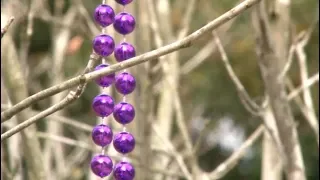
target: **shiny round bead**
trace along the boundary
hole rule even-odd
[[[95,52],[99,55],[104,57],[108,56],[113,53],[115,46],[115,44],[113,38],[110,36],[105,34],[101,34],[101,35],[96,36],[93,41],[93,48]]]
[[[111,85],[115,80],[115,73],[113,73],[108,75],[102,76],[100,77],[95,80],[98,85],[102,87],[107,87]],[[105,64],[101,64],[95,67],[95,71],[98,70],[108,67],[110,65]]]
[[[94,18],[97,23],[103,27],[107,27],[108,26],[114,22],[115,14],[113,8],[105,4],[101,4],[96,7],[94,13]]]
[[[114,53],[115,59],[119,62],[132,58],[136,56],[136,54],[134,46],[128,43],[124,42],[115,47]]]
[[[95,126],[92,132],[92,136],[93,142],[97,145],[101,146],[102,147],[109,145],[112,141],[113,135],[112,129],[109,126],[102,124]]]
[[[133,166],[133,165],[128,162],[120,162],[115,165],[113,175],[115,179],[116,180],[133,180],[135,176],[135,170]]]
[[[122,5],[126,5],[131,3],[133,0],[116,0],[117,3]]]
[[[106,117],[110,115],[113,111],[114,107],[114,101],[112,97],[108,95],[104,94],[99,94],[101,95],[97,95],[93,100],[92,105],[93,109],[97,115],[98,116],[102,117]]]
[[[121,132],[117,134],[116,134],[113,141],[113,145],[116,151],[118,151],[120,153],[125,154],[130,152],[134,149],[135,145],[135,140],[132,134],[131,134],[127,132]]]
[[[114,27],[117,32],[123,35],[125,35],[131,33],[135,28],[135,18],[130,14],[125,12],[121,12],[123,13],[120,13],[115,16],[115,20],[113,24]]]
[[[114,107],[113,115],[116,121],[124,125],[129,123],[134,119],[135,115],[135,111],[134,107],[130,104],[125,102],[122,102],[118,104]]]
[[[116,74],[115,86],[117,91],[122,94],[125,95],[129,94],[134,91],[134,90],[136,86],[136,81],[134,77],[130,74],[126,72],[124,72],[117,75]]]
[[[112,172],[113,168],[113,163],[110,157],[109,157],[105,155],[97,155],[93,157],[90,164],[92,172],[96,175],[102,178],[107,176]]]

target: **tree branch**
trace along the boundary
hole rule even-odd
[[[256,115],[260,115],[263,108],[259,105],[254,102],[249,95],[242,84],[237,76],[233,70],[233,69],[229,61],[229,59],[225,51],[218,35],[215,31],[213,31],[214,41],[217,47],[219,52],[220,52],[221,58],[228,73],[231,79],[234,84],[239,95],[241,101],[244,106],[251,114]]]
[[[5,34],[14,20],[14,17],[11,17],[8,21],[4,27],[4,28],[1,29],[1,40],[2,38]]]
[[[261,1],[259,0],[246,0],[206,25],[188,36],[171,44],[165,46],[152,51],[130,59],[126,61],[112,65],[104,69],[75,77],[65,82],[42,91],[27,98],[19,103],[15,105],[11,108],[1,113],[1,122],[4,122],[9,119],[16,114],[36,102],[43,99],[75,86],[89,81],[101,76],[113,73],[123,69],[131,67],[142,63],[147,61],[156,59],[156,58],[170,53],[178,50],[184,48],[191,46],[195,41],[207,33],[210,32],[238,15],[245,10]],[[54,112],[46,113],[44,117],[52,113]]]
[[[283,81],[279,80],[279,76],[283,68],[284,63],[280,61],[288,56],[278,52],[277,46],[275,44],[279,41],[271,37],[271,34],[279,31],[272,31],[268,19],[266,9],[263,2],[258,5],[252,15],[254,28],[257,40],[257,52],[259,65],[263,81],[264,81],[265,87],[275,119],[282,147],[281,148],[284,153],[284,164],[286,175],[288,180],[306,180],[305,171],[301,149],[298,137],[298,134],[291,109],[288,101],[285,86]],[[287,32],[283,31],[278,32],[281,34]],[[282,42],[281,44],[286,44]]]
[[[287,100],[291,100],[306,89],[307,89],[311,88],[309,87],[317,83],[318,81],[319,83],[319,72],[318,72],[305,81],[305,83],[300,85],[300,86],[291,92],[289,94],[287,98],[289,99]]]

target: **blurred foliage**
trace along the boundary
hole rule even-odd
[[[238,95],[222,63],[218,53],[215,53],[205,60],[205,62],[189,74],[181,78],[181,86],[183,93],[182,99],[184,103],[199,104],[204,105],[205,110],[204,116],[209,119],[216,119],[227,115],[232,117],[238,124],[246,129],[246,134],[249,135],[262,120],[253,117],[245,110],[238,97]],[[230,36],[231,41],[224,45],[236,73],[246,88],[249,94],[255,99],[261,99],[264,92],[264,86],[261,80],[255,52],[255,44],[250,16],[250,10],[237,17],[225,36]],[[296,119],[299,123],[299,131],[308,178],[308,180],[319,180],[318,151],[314,136],[308,125],[299,111],[293,108]],[[224,12],[234,5],[238,1],[234,0],[225,0],[221,1],[215,0],[200,0],[196,5],[196,11],[191,23],[191,32],[197,29]],[[30,64],[36,65],[40,63],[44,53],[50,51],[52,40],[51,32],[52,28],[48,23],[40,20],[36,20],[34,26],[34,33],[32,37]],[[308,28],[312,21],[315,17],[318,6],[318,0],[293,0],[292,9],[292,21],[293,27],[297,33]],[[254,156],[248,161],[243,161],[222,180],[258,180],[260,176],[261,152],[261,143],[254,144]],[[93,83],[89,83],[83,97],[67,108],[66,115],[78,120],[93,125],[95,122],[95,117],[91,110],[91,101],[94,95],[98,93],[98,89]],[[82,47],[74,54],[68,55],[65,65],[65,76],[70,77],[79,74],[80,70],[84,67],[89,57],[91,50],[91,40],[85,37]],[[319,71],[319,28],[317,27],[313,33],[310,42],[306,48],[308,60],[308,65],[311,75]],[[219,146],[212,149],[199,157],[199,161],[202,167],[207,171],[214,169],[218,164],[228,157],[230,153],[224,154]],[[180,64],[184,64],[206,44],[212,38],[209,33],[207,36],[200,39],[191,47],[187,49],[181,50]],[[173,9],[172,14],[173,27],[177,30],[184,15],[184,11],[177,9]],[[300,84],[298,64],[294,62],[290,74],[295,86]],[[318,115],[319,103],[319,89],[317,84],[312,89],[315,107]],[[92,12],[94,8],[100,1],[97,0],[93,1],[86,1],[88,12]],[[50,86],[44,82],[49,78],[47,72],[43,72],[39,79],[44,87]],[[26,29],[22,27],[18,29],[16,41],[18,43],[20,38],[19,34]],[[70,5],[70,1],[66,1],[65,10]],[[46,106],[37,105],[35,108],[42,109]],[[53,7],[54,0],[50,0],[50,7]],[[81,34],[80,32],[73,32],[74,36]],[[179,0],[170,0],[174,4]],[[208,9],[214,11],[208,14]],[[52,13],[55,9],[50,9]],[[139,21],[137,27],[139,29]],[[221,40],[224,41],[223,36]]]

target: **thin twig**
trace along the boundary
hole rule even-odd
[[[186,13],[184,15],[184,19],[182,21],[182,27],[179,32],[178,34],[178,38],[177,38],[178,40],[184,38],[187,34],[190,28],[190,23],[192,19],[192,16],[196,8],[196,0],[188,0],[190,1],[185,4],[189,5],[187,7]]]
[[[279,77],[279,81],[283,80],[283,79],[289,71],[293,61],[293,57],[295,52],[299,52],[300,47],[304,47],[309,41],[313,31],[319,19],[318,20],[318,16],[316,19],[306,31],[304,31],[300,32],[294,40],[294,41],[289,50],[288,59],[285,65],[283,70],[280,74]]]
[[[260,115],[262,110],[262,107],[255,103],[251,98],[247,92],[237,76],[233,70],[228,57],[222,45],[219,36],[218,38],[217,32],[213,31],[214,40],[218,48],[219,53],[220,51],[221,58],[227,71],[237,90],[241,101],[242,101],[244,106],[248,111],[254,115]]]
[[[293,58],[296,47],[296,43],[295,43],[292,45],[291,46],[289,50],[288,59],[284,66],[283,70],[280,74],[279,77],[279,81],[280,81],[286,76],[290,69],[293,61]]]
[[[297,92],[302,92],[302,90],[300,91],[299,89],[303,89],[303,86],[299,86],[301,87],[295,89],[291,81],[287,78],[286,81],[286,83],[289,89],[292,93],[288,95],[290,96],[287,96],[288,100],[294,100],[294,101],[298,107],[302,114],[308,122],[313,130],[318,143],[319,145],[319,127],[317,126],[317,122],[309,121],[309,118],[310,114],[308,109],[304,103],[301,97],[296,94],[291,94]]]
[[[42,4],[35,0],[31,0],[28,8],[27,17],[27,23],[25,28],[21,35],[20,48],[19,52],[20,58],[20,62],[23,68],[23,70],[22,68],[25,78],[26,82],[28,83],[30,79],[29,80],[29,76],[30,68],[28,63],[29,51],[31,40],[31,38],[33,34],[34,19],[34,15],[38,9],[43,8],[38,4]]]
[[[60,136],[52,134],[41,132],[37,132],[37,136],[41,138],[52,140],[69,145],[78,147],[79,148],[83,148],[90,151],[95,151],[95,149],[92,145],[82,141],[79,141],[65,137]]]
[[[314,131],[315,129],[315,134],[317,134],[317,142],[319,146],[319,125],[318,120],[316,116],[316,114],[313,103],[313,100],[310,88],[304,88],[310,86],[310,82],[308,78],[308,74],[307,59],[306,54],[304,50],[304,48],[307,44],[309,38],[305,38],[305,40],[300,43],[297,44],[296,53],[297,53],[298,61],[300,68],[300,73],[302,90],[302,94],[304,103],[308,112],[308,116],[307,120],[312,128]],[[319,73],[310,80],[313,85],[314,81],[319,81]],[[312,31],[310,31],[304,36],[310,37]]]
[[[209,40],[209,42],[199,51],[191,58],[184,63],[181,68],[180,73],[183,75],[187,74],[194,70],[195,69],[205,61],[209,56],[215,52],[216,48],[215,42],[211,40]],[[223,25],[223,26],[219,28],[219,32],[222,32],[223,34],[223,35],[230,29],[237,18],[234,18],[227,23]],[[228,44],[230,41],[230,37],[228,36],[227,35],[224,39],[223,44]],[[221,33],[220,36],[221,38]]]
[[[36,102],[43,99],[80,84],[84,83],[102,76],[122,70],[142,63],[147,61],[156,59],[156,58],[170,53],[178,50],[184,48],[191,46],[195,41],[207,33],[210,32],[238,15],[247,9],[261,1],[259,0],[246,0],[206,25],[188,36],[171,44],[165,46],[152,51],[119,63],[107,67],[107,68],[76,77],[66,81],[65,82],[42,91],[27,98],[6,111],[1,113],[1,123],[9,119],[16,114]]]
[[[318,81],[319,83],[319,72],[318,72],[305,81],[305,83],[300,85],[299,87],[292,91],[291,91],[289,95],[287,96],[288,100],[292,100],[293,98],[297,96],[306,89],[307,89],[311,88],[309,87],[317,83]]]
[[[92,35],[97,35],[101,32],[99,30],[90,17],[91,17],[89,13],[87,11],[84,5],[82,0],[73,0],[73,4],[75,4],[79,11],[79,12],[85,20],[86,23]]]
[[[9,28],[10,26],[13,22],[14,21],[14,17],[11,17],[8,21],[4,27],[4,28],[1,29],[1,40],[2,38],[5,34]]]

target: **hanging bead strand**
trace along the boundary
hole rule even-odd
[[[135,147],[135,140],[134,136],[130,133],[126,131],[126,125],[132,122],[135,116],[135,109],[130,103],[126,102],[126,95],[127,95],[133,92],[136,86],[136,81],[133,75],[132,75],[125,70],[118,74],[115,79],[115,87],[118,93],[122,94],[123,96],[122,102],[115,105],[113,115],[115,120],[119,123],[123,125],[123,131],[118,133],[114,136],[113,143],[115,150],[123,155],[123,159],[115,165],[113,177],[114,175],[115,180],[133,180],[135,176],[135,170],[132,164],[128,162],[125,156],[129,153],[133,151]],[[115,16],[115,20],[113,25],[115,30],[120,34],[123,35],[123,39],[121,43],[115,47],[114,53],[115,59],[119,62],[121,62],[136,56],[136,52],[134,46],[126,41],[126,35],[131,33],[135,28],[135,18],[130,14],[125,11],[125,6],[131,3],[134,0],[117,0],[115,1],[122,6],[124,10]]]
[[[113,164],[112,160],[109,156],[105,155],[105,148],[111,143],[113,138],[113,134],[112,129],[108,126],[106,122],[106,118],[113,113],[114,107],[114,101],[112,97],[104,92],[94,97],[92,104],[93,109],[97,116],[101,117],[101,123],[93,128],[92,134],[92,139],[94,143],[102,148],[101,154],[95,155],[92,159],[90,164],[92,172],[99,177],[103,178],[111,174],[113,168]],[[103,0],[101,4],[97,6],[94,12],[94,21],[102,27],[102,33],[94,38],[93,43],[93,48],[94,52],[102,57],[102,63],[95,67],[95,71],[109,66],[107,63],[105,58],[112,54],[114,50],[115,46],[114,41],[112,37],[106,34],[106,28],[114,22],[115,14],[113,8],[107,5],[105,0]],[[115,79],[115,74],[111,74],[109,75],[103,76],[95,80],[96,84],[105,89],[106,88],[112,85]]]

